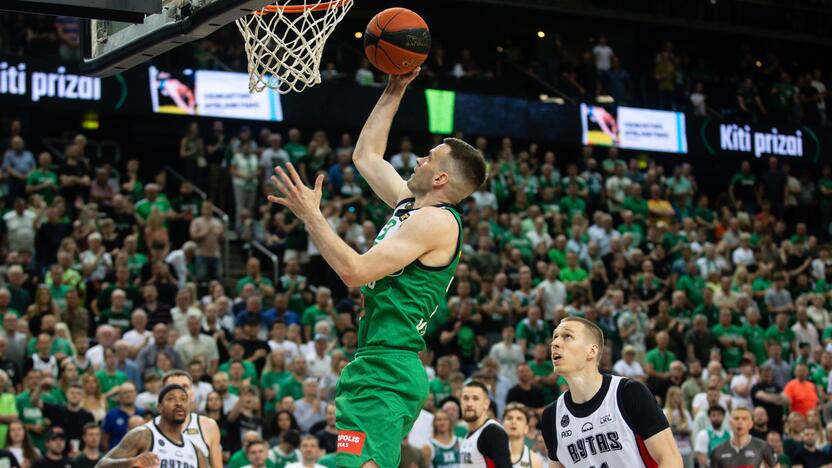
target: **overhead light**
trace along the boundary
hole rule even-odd
[[[545,36],[545,32],[541,30],[537,31],[537,37],[540,38],[544,38]]]
[[[758,61],[755,61],[755,65],[759,68],[762,67],[762,64],[760,60],[756,60]]]
[[[363,37],[363,33],[359,31],[357,31],[356,33],[355,31],[354,37],[357,39],[361,39]]]
[[[597,103],[605,104],[614,103],[615,101],[613,97],[609,95],[599,95],[596,99]]]
[[[497,46],[496,50],[497,50],[498,53],[502,53],[504,49],[503,48],[502,46]]]

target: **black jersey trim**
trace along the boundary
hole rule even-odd
[[[147,429],[148,434],[149,432],[151,442],[150,443],[150,447],[149,451],[152,453],[154,447],[155,441],[155,437],[153,437],[153,431],[148,428]]]
[[[182,443],[177,443],[169,438],[164,432],[160,429],[155,420],[153,420],[153,424],[156,428],[160,435],[166,439],[171,443],[178,447],[183,448],[186,446],[184,437],[182,437]],[[182,435],[181,433],[180,436]]]
[[[197,413],[191,413],[191,415],[192,419],[195,415],[196,417],[196,421],[200,436],[201,439],[206,446],[210,456],[210,446],[205,439],[204,434],[204,432],[201,426],[200,417],[201,416]]]
[[[583,418],[588,417],[597,410],[603,402],[609,390],[611,384],[612,378],[609,374],[602,374],[602,384],[598,391],[591,399],[584,403],[578,404],[573,401],[571,395],[571,391],[568,391],[564,396],[564,402],[567,410],[576,417]]]
[[[458,232],[457,241],[454,253],[450,261],[446,264],[442,266],[431,266],[425,265],[417,258],[414,263],[418,267],[428,271],[440,271],[449,267],[457,258],[460,252],[463,234],[461,214],[456,205],[446,204],[434,205],[436,207],[450,211],[458,227]]]

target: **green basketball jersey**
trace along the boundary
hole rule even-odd
[[[407,350],[417,352],[421,351],[425,345],[423,338],[428,323],[444,298],[454,276],[461,252],[462,226],[460,215],[457,209],[450,205],[437,205],[451,212],[459,225],[456,252],[449,264],[439,267],[424,266],[418,259],[401,270],[385,277],[362,286],[363,310],[359,325],[358,350],[368,347],[380,347]],[[413,209],[413,197],[399,202],[395,209],[394,214],[382,228],[376,238],[375,243],[381,242],[398,229],[409,217]]]
[[[268,451],[268,460],[274,464],[276,468],[282,468],[288,464],[297,462],[302,459],[302,457],[299,450],[297,449],[287,454],[285,454],[281,451],[279,447],[275,447]]]
[[[458,468],[461,461],[459,439],[454,435],[452,441],[449,445],[444,445],[431,437],[430,441],[433,453],[432,464],[433,468]]]

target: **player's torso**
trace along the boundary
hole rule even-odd
[[[460,463],[460,451],[459,440],[455,435],[450,444],[444,445],[433,439],[430,441],[433,447],[433,453],[432,464],[433,468],[458,468]]]
[[[489,419],[475,431],[467,435],[462,441],[460,447],[461,462],[459,466],[464,468],[473,467],[484,467],[489,466],[485,458],[478,448],[478,442],[479,438],[482,434],[483,429],[490,425],[494,425],[501,426],[498,422],[492,419]]]
[[[724,467],[742,467],[746,466],[753,467],[760,467],[764,461],[764,453],[766,449],[765,443],[760,443],[756,440],[752,439],[752,441],[744,448],[737,450],[732,444],[722,445],[714,451],[712,459],[716,461],[715,468]]]
[[[201,427],[199,424],[199,415],[196,413],[190,413],[188,423],[183,431],[183,437],[189,440],[195,448],[201,452],[206,457],[206,461],[209,457],[209,449],[204,437]],[[161,416],[155,416],[154,421],[158,426]]]
[[[459,258],[461,239],[461,230],[453,260],[443,267],[429,267],[421,264],[418,260],[391,274],[384,278],[371,282],[361,288],[363,299],[363,309],[359,327],[358,348],[378,346],[408,350],[419,352],[424,346],[423,336],[429,321],[437,309],[452,281]],[[393,215],[378,233],[374,243],[380,243],[400,229],[403,223],[407,221],[413,209],[413,198],[401,201],[396,207]],[[452,213],[461,227],[458,213],[452,206],[442,206]]]
[[[624,419],[618,405],[617,395],[621,377],[613,376],[606,395],[597,410],[586,417],[580,419],[568,410],[563,394],[558,399],[556,405],[557,420],[555,424],[558,460],[566,467],[599,468],[627,467],[631,468],[644,466],[635,434]]]
[[[531,468],[531,451],[528,446],[524,445],[522,453],[520,455],[516,460],[512,456],[512,468]]]
[[[182,443],[176,443],[163,434],[154,420],[149,422],[144,425],[151,433],[152,439],[150,452],[156,455],[160,461],[159,468],[197,468],[199,465],[196,449],[188,437],[182,436]]]

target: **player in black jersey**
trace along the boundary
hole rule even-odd
[[[511,468],[509,440],[506,432],[496,420],[490,418],[488,412],[490,404],[487,387],[479,381],[470,381],[463,389],[461,399],[461,406],[463,418],[468,424],[469,431],[462,443],[460,449],[461,460],[460,467],[465,468]]]
[[[569,390],[544,410],[542,417],[542,430],[549,457],[557,467],[574,466],[608,468],[644,466],[648,467],[679,468],[683,466],[680,454],[666,419],[655,399],[646,386],[634,380],[601,374],[597,367],[604,348],[603,332],[594,322],[578,317],[568,317],[561,320],[553,334],[551,354],[555,372],[566,380]]]

